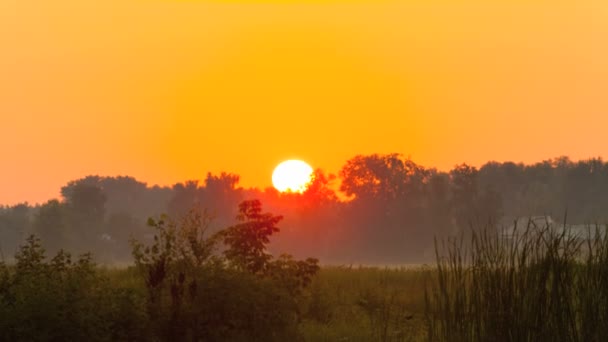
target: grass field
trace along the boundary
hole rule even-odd
[[[426,332],[425,323],[425,285],[429,272],[422,269],[351,267],[324,267],[312,285],[306,303],[306,316],[300,327],[304,340],[309,341],[424,341]]]
[[[57,340],[136,341],[354,341],[497,341],[603,341],[608,334],[608,237],[591,231],[586,239],[540,227],[528,227],[518,236],[506,238],[487,231],[472,232],[471,236],[438,245],[437,263],[432,266],[406,267],[324,266],[309,278],[303,271],[309,264],[282,257],[270,264],[274,273],[263,274],[244,272],[210,260],[198,267],[175,261],[170,264],[149,263],[145,268],[135,267],[112,268],[97,266],[87,256],[74,260],[61,254],[49,259],[44,257],[37,241],[32,237],[17,256],[15,265],[0,265],[0,331],[10,340],[46,341]],[[155,265],[163,265],[164,281],[153,286],[151,276],[159,272]]]
[[[300,302],[302,317],[298,327],[298,334],[303,341],[411,341],[426,341],[427,332],[425,316],[425,287],[428,282],[430,274],[429,269],[422,267],[392,268],[369,267],[361,266],[344,267],[326,266],[321,269]],[[117,287],[128,288],[145,295],[144,285],[136,269],[132,268],[99,270]]]

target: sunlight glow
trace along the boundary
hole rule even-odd
[[[313,171],[312,167],[306,163],[300,160],[288,160],[279,164],[275,169],[272,176],[272,181],[275,188],[281,192],[304,192],[310,182]]]

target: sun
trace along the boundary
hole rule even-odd
[[[272,176],[272,183],[277,190],[281,192],[299,192],[301,193],[305,191],[311,179],[313,172],[313,170],[311,166],[305,162],[300,160],[288,160],[279,164],[274,170]]]

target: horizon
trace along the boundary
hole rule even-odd
[[[15,341],[439,341],[603,341],[608,334],[608,266],[608,138],[608,0],[56,0],[48,1],[0,0],[0,340]]]
[[[608,141],[602,137],[608,122],[608,99],[601,91],[608,88],[608,46],[602,42],[608,34],[608,4],[597,0],[520,3],[467,0],[456,4],[445,0],[419,1],[303,1],[284,3],[181,1],[104,1],[59,0],[35,5],[19,1],[0,2],[0,20],[5,43],[0,46],[0,119],[0,144],[3,148],[3,161],[0,170],[0,203],[41,202],[56,195],[58,187],[70,180],[92,174],[110,175],[127,174],[154,184],[166,185],[223,171],[238,173],[245,187],[269,187],[271,170],[284,159],[300,159],[329,172],[337,172],[343,162],[357,154],[401,152],[419,163],[444,170],[463,162],[477,167],[490,160],[531,163],[565,154],[576,160],[594,156],[607,157]]]
[[[35,206],[42,205],[51,200],[61,199],[60,188],[72,181],[82,180],[88,177],[113,178],[129,177],[139,182],[145,183],[147,188],[159,187],[162,188],[171,188],[177,184],[183,184],[189,181],[203,182],[207,175],[212,175],[216,176],[225,173],[237,176],[240,180],[235,184],[239,188],[253,190],[265,191],[270,188],[275,189],[271,180],[265,186],[253,185],[247,185],[242,182],[242,176],[236,173],[225,170],[216,173],[209,171],[203,172],[198,178],[194,178],[178,180],[166,184],[152,183],[142,178],[127,174],[105,174],[96,173],[86,174],[66,181],[58,185],[54,195],[40,201],[20,200],[12,202],[2,202],[0,199],[0,207],[5,206],[10,206],[22,204],[26,204]],[[506,160],[502,161],[492,160],[487,161],[479,165],[475,165],[464,162],[453,165],[451,168],[443,169],[434,166],[418,164],[428,170],[433,169],[444,173],[448,173],[455,167],[465,164],[479,169],[488,164],[493,163],[497,163],[501,164],[508,163],[512,163],[516,165],[530,166],[549,161],[554,161],[560,158],[566,158],[573,163],[582,162],[592,160],[599,160],[606,162],[601,156],[573,159],[568,156],[562,155],[529,163]],[[341,201],[346,200],[348,197],[339,189],[341,180],[338,174],[338,170],[332,171],[311,165],[315,170],[317,169],[329,175],[330,174],[336,175],[337,182],[331,188],[338,196]],[[416,160],[410,158],[402,154],[397,154],[399,155],[416,163]],[[269,174],[269,180],[272,174]]]

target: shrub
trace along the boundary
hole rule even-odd
[[[6,340],[26,341],[42,341],[113,340],[136,333],[139,322],[135,321],[137,306],[121,307],[110,303],[127,303],[134,304],[136,301],[132,293],[115,291],[97,271],[88,253],[73,261],[70,254],[61,249],[52,259],[48,260],[38,238],[30,236],[15,256],[17,263],[12,267],[0,265],[0,330]],[[129,317],[126,321],[117,321]]]
[[[275,260],[265,249],[271,235],[279,231],[276,225],[282,217],[262,212],[260,201],[245,201],[240,206],[239,223],[214,234],[208,234],[209,215],[193,211],[178,222],[166,216],[157,221],[150,219],[149,224],[156,229],[153,243],[148,246],[133,240],[133,253],[136,265],[143,274],[147,290],[147,309],[151,331],[163,340],[246,341],[280,341],[295,337],[297,323],[299,319],[299,296],[302,290],[307,287],[318,270],[317,259],[298,261],[286,254]]]

